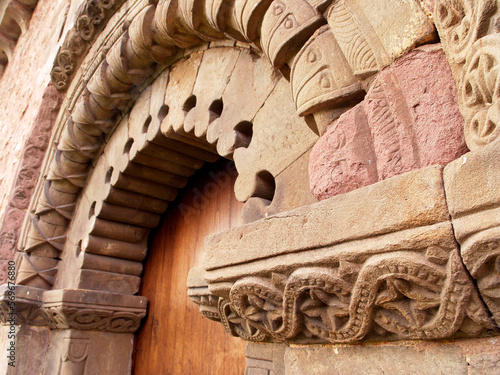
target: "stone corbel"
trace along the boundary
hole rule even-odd
[[[482,335],[493,332],[494,324],[460,258],[446,202],[441,166],[432,166],[398,176],[358,190],[291,211],[275,215],[250,224],[208,237],[205,243],[204,269],[207,286],[203,287],[200,276],[190,278],[190,295],[197,295],[197,303],[213,311],[213,296],[219,297],[217,316],[228,332],[250,341],[284,341],[292,343],[346,343],[364,340],[442,339]]]

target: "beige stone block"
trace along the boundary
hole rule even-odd
[[[411,347],[392,345],[386,346],[363,346],[310,348],[290,347],[285,350],[285,375],[294,375],[313,373],[319,375],[331,375],[400,374],[413,374],[424,375],[440,373],[447,374],[468,375],[468,367],[466,359],[459,347],[449,345],[421,350]]]
[[[205,244],[205,256],[204,265],[207,270],[287,253],[291,253],[311,248],[320,248],[347,241],[436,224],[448,220],[449,216],[445,199],[442,178],[442,167],[432,166],[395,177],[315,204],[272,216],[247,225],[207,237]]]
[[[189,133],[193,133],[197,137],[202,139],[206,138],[207,129],[211,122],[220,117],[224,109],[224,104],[222,98],[224,91],[240,55],[240,51],[235,49],[219,48],[215,48],[204,51],[203,58],[198,73],[198,77],[193,89],[194,107],[185,109],[186,113],[184,121],[184,130]]]
[[[245,203],[242,214],[243,220],[246,224],[277,213],[287,211],[316,202],[317,200],[311,193],[308,182],[308,164],[311,152],[309,150],[291,164],[277,176],[275,181],[276,185],[275,193],[271,202],[265,199],[255,197],[251,198]]]
[[[54,332],[51,341],[51,346],[47,354],[45,368],[45,373],[55,374],[60,373],[80,374],[87,373],[99,374],[103,373],[110,374],[131,374],[131,359],[133,348],[133,334],[122,334],[103,332],[71,330],[58,330]],[[106,353],[109,355],[102,355]]]
[[[500,201],[499,191],[500,181],[500,145],[491,144],[476,151],[467,153],[451,163],[444,169],[444,177],[447,200],[452,218],[457,218],[466,214],[478,211],[496,207]]]
[[[177,132],[182,132],[185,116],[188,111],[196,106],[196,100],[192,94],[201,61],[203,56],[202,52],[191,54],[190,58],[183,63],[173,67],[170,74],[169,83],[165,95],[164,104],[168,106],[169,110],[167,115],[165,116],[161,125],[161,130],[163,134],[167,134],[171,128]]]
[[[296,114],[293,102],[291,98],[289,83],[282,79],[268,98],[253,120],[253,131],[252,140],[247,148],[238,148],[234,153],[234,159],[239,174],[235,186],[235,193],[238,200],[245,201],[254,196],[266,199],[271,199],[274,194],[274,178],[309,149],[318,137],[309,128],[303,119]],[[269,126],[269,121],[272,117],[274,126]]]
[[[331,31],[326,26],[316,32],[302,48],[294,59],[291,69],[291,81],[292,93],[298,113],[302,116],[324,109],[330,109],[338,106],[346,102],[360,100],[364,94],[361,85],[354,75]]]
[[[342,50],[353,70],[355,75],[362,79],[374,74],[381,69],[412,48],[434,39],[435,35],[433,23],[421,8],[418,2],[413,0],[405,1],[392,0],[383,2],[367,0],[343,0],[333,3],[328,11],[327,16],[330,27]]]
[[[217,143],[217,150],[219,155],[231,158],[233,153],[236,148],[248,146],[252,138],[252,122],[255,116],[275,87],[280,78],[280,76],[264,57],[249,49],[243,49],[239,56],[229,81],[222,94],[223,110],[219,118],[214,119],[209,126],[206,139],[211,143]]]
[[[261,32],[261,42],[263,50],[269,58],[272,64],[280,69],[300,48],[319,27],[325,23],[325,19],[305,0],[290,0],[286,1],[276,0],[269,7],[262,21]]]
[[[500,215],[498,187],[500,182],[499,160],[500,156],[500,148],[497,143],[493,143],[471,152],[451,163],[445,168],[444,175],[446,195],[457,239],[461,246],[461,252],[464,263],[471,274],[476,280],[481,295],[497,323],[500,321],[500,291],[498,283],[500,252]]]

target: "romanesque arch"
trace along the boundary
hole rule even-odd
[[[219,156],[234,158],[239,175],[234,194],[244,202],[247,225],[207,238],[204,269],[193,270],[192,294],[204,314],[221,322],[229,333],[251,341],[282,342],[305,344],[416,339],[442,339],[483,336],[494,332],[498,316],[495,276],[498,253],[497,128],[496,1],[436,1],[431,13],[436,27],[418,1],[377,6],[368,1],[259,0],[211,1],[165,1],[153,2],[139,1],[118,12],[120,1],[91,1],[83,6],[81,14],[58,55],[51,74],[55,86],[67,92],[30,210],[19,246],[21,253],[17,279],[20,323],[58,329],[50,340],[46,371],[64,366],[82,374],[81,358],[71,357],[77,346],[99,341],[118,343],[116,353],[101,363],[111,369],[130,355],[129,339],[146,313],[146,299],[137,295],[149,232],[193,172]],[[332,124],[349,127],[348,116],[354,116],[356,124],[375,118],[376,106],[391,100],[380,72],[418,46],[436,41],[438,31],[455,79],[469,153],[460,148],[449,160],[419,157],[418,162],[391,164],[395,155],[376,149],[377,178],[357,182],[343,194],[314,204],[302,187],[309,184],[306,171],[311,148]],[[340,160],[328,170],[346,184],[360,171],[344,170]],[[345,137],[332,141],[340,150],[358,136],[339,131]],[[408,17],[387,27],[382,19],[395,17],[401,11]],[[414,146],[422,152],[439,144]],[[69,363],[60,363],[61,352],[67,353]],[[357,157],[344,150],[347,163]],[[381,117],[391,122],[391,113],[382,111]],[[470,195],[474,185],[484,187]],[[301,188],[289,189],[290,181]],[[80,334],[88,330],[88,340]]]

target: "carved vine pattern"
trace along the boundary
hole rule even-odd
[[[249,277],[237,280],[231,288],[229,300],[220,299],[219,310],[222,323],[228,332],[249,341],[261,341],[268,340],[308,342],[316,340],[337,343],[347,343],[361,340],[368,335],[388,338],[393,337],[400,339],[436,339],[450,337],[460,330],[466,316],[482,328],[492,326],[484,311],[470,312],[469,305],[477,302],[476,295],[457,253],[453,252],[446,265],[437,264],[413,253],[403,252],[397,255],[379,255],[371,258],[355,274],[339,275],[338,269],[327,267],[299,268],[287,276],[274,274],[272,278],[260,277]]]

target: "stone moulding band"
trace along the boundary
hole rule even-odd
[[[22,325],[44,326],[54,329],[96,330],[117,333],[133,333],[139,328],[141,320],[146,314],[146,307],[147,301],[145,297],[135,296],[129,296],[86,290],[58,290],[48,291],[19,285],[15,287],[14,314],[9,306],[9,295],[5,286],[0,288],[0,321],[4,324],[8,324],[13,314],[15,324]]]

